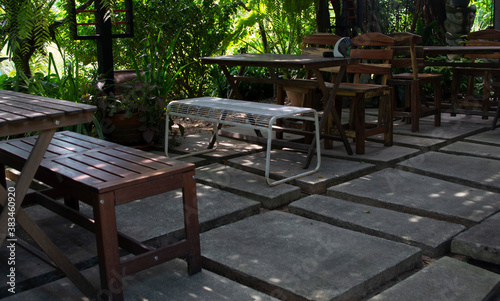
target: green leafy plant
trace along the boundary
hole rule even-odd
[[[172,57],[176,42],[180,33],[180,30],[176,36],[162,53],[158,46],[163,37],[160,33],[156,39],[150,38],[145,40],[144,52],[140,57],[140,62],[136,59],[134,54],[129,50],[129,56],[133,63],[136,78],[129,82],[118,84],[115,88],[122,92],[113,96],[115,98],[105,98],[109,103],[101,103],[101,107],[105,109],[107,117],[118,113],[125,114],[125,118],[130,118],[136,114],[142,125],[139,130],[143,131],[143,138],[148,143],[158,140],[165,131],[165,112],[166,106],[172,98],[172,92],[177,78],[186,65],[177,68],[173,62]]]
[[[52,36],[54,32],[52,25],[55,19],[55,15],[52,10],[55,0],[48,1],[44,0],[20,0],[16,1],[0,1],[0,15],[1,27],[0,42],[1,48],[7,47],[7,52],[9,56],[15,64],[17,72],[23,72],[27,77],[31,77],[30,60],[33,55],[39,53],[46,54],[46,46],[52,40]]]

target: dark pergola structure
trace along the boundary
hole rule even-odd
[[[71,0],[72,3],[71,8],[73,9],[72,13],[73,37],[76,40],[96,40],[97,45],[98,73],[104,76],[105,82],[103,90],[107,93],[114,92],[114,72],[113,49],[112,40],[115,38],[125,38],[133,36],[133,5],[132,0],[123,0],[124,8],[120,9],[114,9],[103,5],[101,0],[95,0],[86,3],[89,4],[94,3],[94,8],[90,9],[85,7],[76,7],[75,0]],[[87,23],[79,23],[77,19],[77,14],[94,14],[95,21]],[[79,26],[95,26],[95,33],[90,35],[80,35],[78,30]],[[125,14],[125,20],[118,22],[112,22],[111,13]],[[121,33],[113,33],[113,25],[125,25],[125,31]]]
[[[372,0],[316,0],[317,10],[317,28],[318,32],[327,32],[334,28],[341,35],[349,35],[355,26],[363,31],[364,31],[363,24],[363,18],[366,17],[366,12],[363,11],[363,8],[366,3]],[[498,30],[500,27],[500,1],[493,0],[494,20],[493,26]],[[412,23],[411,32],[415,30],[418,13],[422,11],[425,1],[421,0],[415,0],[414,3],[415,17]],[[329,12],[333,8],[336,16],[340,16],[340,19],[335,19],[335,24],[329,24],[331,23]]]

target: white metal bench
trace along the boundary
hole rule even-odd
[[[216,149],[218,144],[218,124],[246,127],[256,130],[267,130],[266,166],[265,171],[265,177],[268,185],[273,186],[301,177],[315,173],[319,169],[321,161],[318,114],[315,109],[280,105],[211,97],[202,97],[170,102],[167,107],[166,123],[167,134],[168,134],[169,122],[170,116],[175,116],[207,121],[214,123],[214,129],[216,146],[209,145],[210,148],[175,157],[180,158],[195,155],[202,154]],[[316,148],[317,165],[314,169],[289,177],[276,181],[271,181],[269,177],[270,172],[272,133],[273,128],[277,128],[276,121],[284,118],[292,118],[296,120],[309,121],[313,121],[315,125],[315,143],[310,146]],[[166,134],[165,145],[165,151],[167,158],[169,149],[168,140],[168,136]]]

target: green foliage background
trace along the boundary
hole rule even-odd
[[[316,31],[316,0],[133,0],[134,20],[134,37],[113,40],[114,61],[115,69],[135,69],[150,70],[175,80],[169,90],[161,92],[166,101],[204,95],[227,96],[228,84],[218,66],[201,65],[199,57],[226,54],[266,52],[271,53],[299,54],[302,37]],[[4,56],[16,63],[16,72],[0,76],[0,86],[5,89],[13,89],[75,101],[88,101],[96,83],[97,57],[96,41],[92,40],[73,40],[68,5],[80,6],[90,0],[0,0],[1,42]],[[413,19],[414,0],[381,0],[371,1],[369,30],[376,30],[386,33],[409,30]],[[492,0],[474,1],[470,2],[477,7],[476,21],[473,30],[483,29],[492,23]],[[268,86],[244,85],[242,91],[249,100],[272,96],[273,90]],[[417,33],[423,35],[426,41],[433,41],[433,24],[425,26],[420,20],[417,25]],[[123,7],[123,0],[98,0],[114,9]],[[267,71],[260,68],[249,68],[248,72],[258,76],[268,76]],[[92,14],[80,14],[77,22],[94,22]],[[95,27],[80,27],[79,34],[95,34]],[[124,21],[123,13],[111,13],[112,21]],[[115,34],[124,28],[116,25]],[[29,63],[24,65],[20,62],[27,59]],[[297,74],[285,74],[291,78]],[[174,48],[168,50],[173,42]]]

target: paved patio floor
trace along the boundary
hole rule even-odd
[[[442,127],[434,127],[432,118],[421,119],[420,133],[412,133],[409,125],[396,120],[393,147],[384,147],[382,137],[371,137],[367,143],[365,155],[347,155],[340,142],[334,142],[334,149],[322,150],[322,165],[317,173],[274,187],[267,187],[264,177],[265,155],[261,146],[223,138],[219,150],[200,157],[184,159],[197,164],[197,188],[200,218],[203,272],[192,276],[187,276],[185,263],[181,258],[124,278],[126,300],[406,300],[500,300],[500,128],[493,131],[489,129],[491,121],[475,116],[451,116],[442,114]],[[181,214],[180,192],[175,191],[118,207],[117,215],[120,230],[133,237],[153,245],[176,240],[183,236]],[[11,294],[6,280],[0,283],[0,298],[7,300],[87,300],[72,284],[50,265],[19,248],[16,254],[16,294]],[[45,210],[34,206],[26,210],[95,285],[99,283],[95,244],[92,234]],[[304,154],[292,150],[273,150],[271,174],[275,180],[301,171]],[[201,147],[200,138],[208,138],[209,133],[181,138],[177,152],[191,151]],[[8,275],[8,251],[4,247],[0,252],[0,275]],[[91,212],[84,205],[81,210]]]

